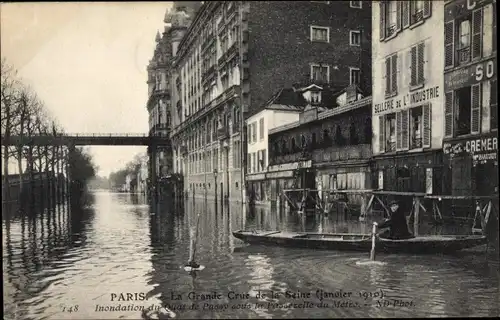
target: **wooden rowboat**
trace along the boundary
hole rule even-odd
[[[284,232],[280,231],[246,231],[240,230],[233,232],[233,236],[248,243],[253,244],[270,245],[290,247],[334,250],[357,251],[370,252],[372,244],[371,235],[341,233],[331,234],[309,233]],[[485,244],[487,243],[486,237],[482,235],[447,235],[443,236],[421,236],[410,239],[400,240],[384,239],[377,236],[376,243],[376,252],[426,254],[433,253],[448,253]]]

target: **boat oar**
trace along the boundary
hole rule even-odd
[[[195,234],[194,239],[190,242],[192,245],[192,249],[190,253],[190,258],[188,262],[184,267],[184,270],[191,273],[192,275],[196,274],[193,272],[202,270],[206,267],[195,262],[196,250],[198,234],[200,217],[200,213],[197,216],[197,221]]]
[[[193,241],[193,248],[192,255],[190,258],[190,262],[193,263],[195,262],[196,247],[197,245],[198,233],[200,217],[200,214],[198,214],[197,217],[197,221],[195,233],[195,237]]]
[[[372,247],[370,253],[370,260],[373,261],[375,260],[375,249],[376,245],[377,227],[378,226],[377,222],[375,222],[373,223],[372,234]]]

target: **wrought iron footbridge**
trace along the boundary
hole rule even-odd
[[[166,146],[170,145],[170,138],[167,136],[152,136],[142,133],[67,133],[63,135],[43,135],[25,136],[13,135],[6,138],[3,134],[1,137],[1,145],[16,146],[23,145],[46,146],[68,145],[77,146],[89,145],[112,146]]]

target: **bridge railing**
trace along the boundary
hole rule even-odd
[[[149,135],[145,133],[65,133],[64,136],[75,137],[146,137]]]

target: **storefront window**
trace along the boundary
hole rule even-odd
[[[413,108],[411,111],[411,119],[410,128],[411,128],[410,135],[411,133],[410,140],[411,144],[410,148],[413,149],[422,148],[422,107],[416,107],[418,108]]]
[[[396,151],[396,119],[395,114],[389,114],[391,115],[386,115],[385,120],[386,146],[385,151],[386,149],[386,152]]]

